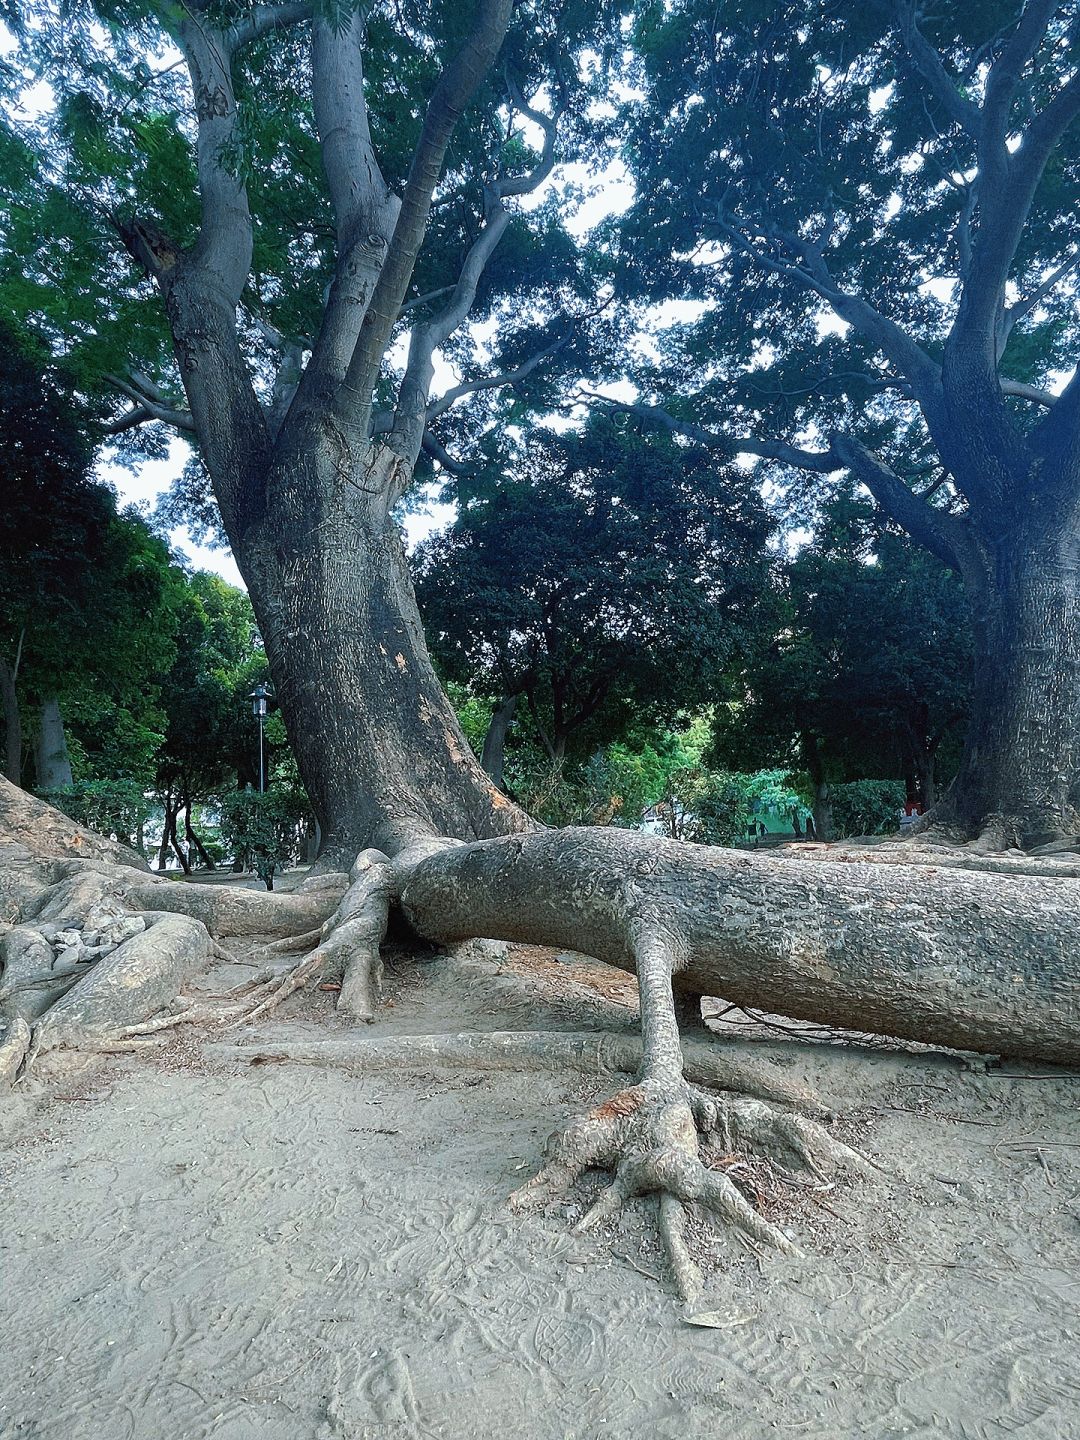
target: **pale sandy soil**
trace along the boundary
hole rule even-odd
[[[637,1202],[620,1226],[594,1239],[570,1234],[584,1190],[539,1219],[511,1216],[504,1199],[536,1166],[544,1139],[558,1123],[613,1089],[611,1080],[437,1070],[356,1077],[289,1064],[250,1066],[214,1060],[188,1029],[159,1058],[111,1059],[76,1079],[35,1081],[4,1108],[0,1135],[0,1438],[13,1440],[420,1440],[567,1440],[785,1436],[1067,1440],[1080,1434],[1080,1078],[1025,1079],[965,1072],[955,1058],[766,1040],[763,1048],[841,1108],[841,1130],[897,1171],[886,1183],[842,1185],[817,1200],[759,1177],[762,1199],[804,1245],[805,1259],[758,1258],[724,1234],[699,1237],[715,1328],[693,1327],[669,1291],[651,1231],[652,1201]],[[550,954],[516,951],[507,963],[398,960],[391,965],[385,1032],[632,1025],[633,986],[617,973],[557,963]],[[265,1037],[342,1033],[326,993],[297,998]]]

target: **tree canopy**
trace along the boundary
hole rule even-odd
[[[457,488],[461,508],[454,526],[426,543],[418,554],[418,595],[435,655],[450,676],[497,698],[524,696],[539,738],[552,762],[562,761],[572,740],[602,746],[635,724],[673,721],[676,715],[707,703],[751,613],[759,613],[769,521],[754,484],[738,469],[718,467],[710,453],[667,442],[645,443],[634,428],[602,419],[581,433],[533,430],[510,454]]]

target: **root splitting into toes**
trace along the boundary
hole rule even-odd
[[[685,1083],[675,1086],[644,1082],[621,1091],[550,1138],[545,1167],[509,1197],[512,1208],[521,1211],[539,1210],[564,1194],[590,1168],[611,1170],[613,1178],[574,1228],[588,1232],[616,1216],[630,1197],[653,1193],[659,1196],[658,1229],[679,1295],[689,1303],[699,1294],[703,1280],[686,1241],[687,1206],[694,1205],[733,1228],[743,1238],[790,1255],[801,1253],[790,1238],[756,1209],[733,1178],[746,1169],[737,1159],[744,1154],[764,1155],[782,1178],[806,1175],[819,1182],[838,1169],[865,1175],[879,1173],[873,1162],[834,1137],[817,1122],[749,1098],[714,1095]],[[711,1167],[702,1160],[699,1134],[725,1154],[727,1167]]]

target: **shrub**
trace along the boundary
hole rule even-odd
[[[280,786],[262,794],[250,789],[222,796],[220,826],[222,840],[244,867],[254,869],[269,890],[273,890],[273,879],[277,870],[296,864],[302,853],[310,812],[304,793],[291,787]]]
[[[899,829],[899,813],[903,807],[907,796],[902,782],[886,780],[862,780],[830,787],[830,798],[834,830],[838,839],[856,835],[872,835],[889,833]]]
[[[78,823],[100,834],[130,846],[136,845],[141,826],[155,810],[154,802],[145,795],[139,785],[133,781],[115,780],[78,781],[71,786],[40,792],[42,798]]]

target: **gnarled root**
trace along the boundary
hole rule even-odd
[[[806,1173],[819,1180],[841,1168],[867,1175],[877,1169],[866,1158],[833,1137],[820,1124],[799,1115],[777,1111],[759,1100],[713,1095],[687,1083],[647,1080],[622,1091],[551,1137],[545,1167],[509,1198],[518,1211],[541,1208],[568,1190],[587,1169],[602,1168],[613,1171],[613,1180],[574,1228],[584,1232],[615,1216],[630,1197],[651,1193],[659,1194],[659,1230],[679,1295],[691,1302],[700,1291],[703,1279],[686,1243],[686,1206],[693,1204],[735,1228],[741,1235],[791,1255],[799,1252],[790,1238],[758,1212],[724,1170],[708,1166],[701,1158],[699,1131],[727,1157],[748,1153],[764,1155],[786,1174]]]
[[[31,1040],[31,1029],[27,1021],[20,1016],[16,1016],[7,1021],[7,1027],[0,1035],[0,1090],[7,1089],[13,1084],[30,1048]]]
[[[394,862],[381,850],[369,849],[360,853],[349,876],[349,884],[338,905],[317,934],[319,942],[313,951],[284,972],[261,977],[254,990],[255,1002],[241,1018],[251,1023],[270,1016],[289,996],[315,979],[341,983],[337,1009],[363,1022],[372,1023],[381,993],[383,970],[379,948],[387,930],[390,907],[397,899],[405,879],[416,862],[434,847],[426,843],[416,852],[406,851]],[[300,948],[299,941],[316,937],[311,931],[296,940],[279,942],[275,950]],[[233,994],[252,993],[251,984],[240,988]]]

